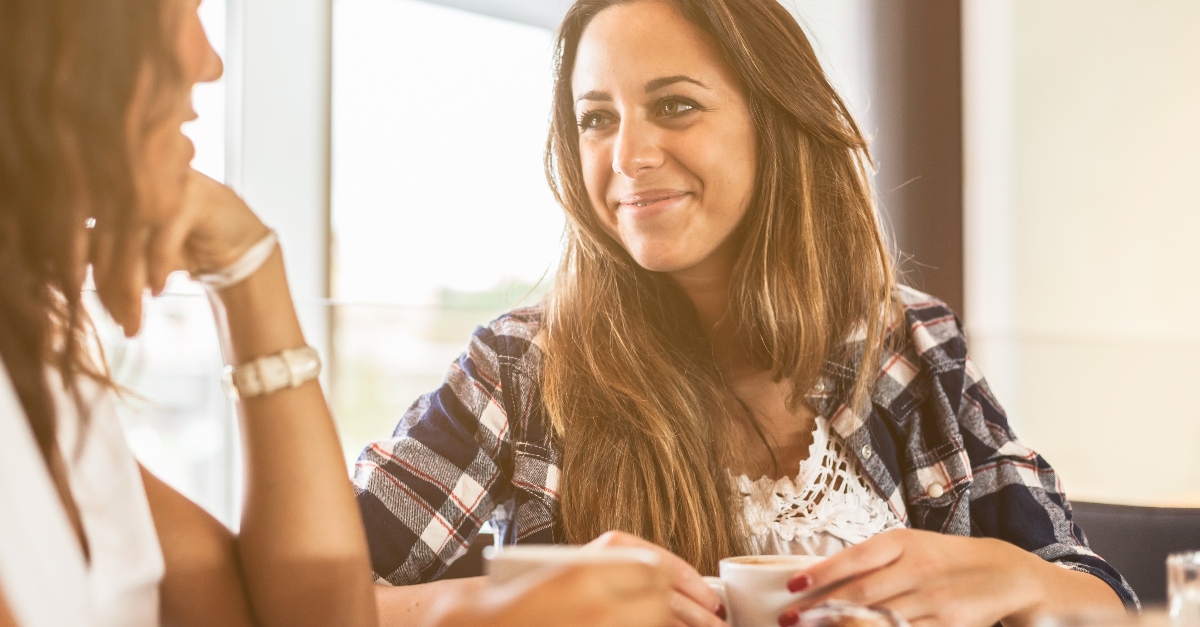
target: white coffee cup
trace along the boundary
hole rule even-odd
[[[502,548],[488,547],[484,550],[485,572],[492,583],[503,584],[542,567],[558,565],[601,565],[621,563],[643,563],[653,565],[659,564],[659,556],[649,549],[626,547],[596,547],[557,545],[516,545]]]
[[[734,627],[776,627],[780,616],[790,605],[804,597],[804,593],[790,593],[787,588],[787,582],[796,574],[824,560],[822,556],[792,555],[735,556],[721,560],[719,564],[720,577],[705,577],[705,581],[720,595],[727,610],[729,622]]]

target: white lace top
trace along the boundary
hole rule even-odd
[[[734,479],[734,485],[742,497],[753,554],[789,554],[830,555],[848,546],[862,542],[879,533],[904,526],[885,501],[869,485],[843,442],[831,433],[827,419],[818,415],[808,457],[802,461],[797,476],[773,480],[765,476],[755,481],[742,474]]]

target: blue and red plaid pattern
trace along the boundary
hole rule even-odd
[[[816,412],[829,417],[832,429],[847,444],[871,484],[907,526],[949,534],[1003,539],[1062,567],[1092,574],[1111,586],[1130,609],[1139,607],[1137,597],[1122,575],[1089,549],[1083,530],[1072,521],[1071,509],[1057,476],[1047,462],[1016,439],[1001,408],[969,356],[960,321],[944,303],[910,288],[899,288],[904,320],[891,332],[897,341],[882,359],[870,403],[857,413],[846,403],[859,368],[855,359],[827,364],[822,382],[808,398]],[[402,417],[391,439],[374,443],[361,453],[354,479],[370,545],[376,580],[399,586],[430,581],[464,553],[484,521],[492,519],[503,543],[554,543],[562,538],[557,492],[561,458],[540,398],[540,315],[536,308],[511,312],[475,332],[467,351],[452,365],[441,387],[419,399]]]

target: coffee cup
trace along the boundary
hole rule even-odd
[[[704,577],[707,584],[721,596],[728,613],[729,622],[734,627],[777,627],[780,615],[791,605],[804,597],[804,593],[793,593],[788,590],[787,583],[792,576],[822,561],[825,557],[801,555],[763,555],[732,557],[721,560],[719,564],[720,577]]]
[[[659,565],[659,557],[655,552],[644,548],[622,547],[597,547],[558,545],[516,545],[502,548],[488,547],[484,550],[484,569],[491,583],[504,584],[532,571],[549,566],[580,565],[603,565],[637,563]]]

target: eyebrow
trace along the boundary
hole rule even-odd
[[[676,83],[683,82],[691,83],[706,89],[709,87],[702,82],[685,75],[677,75],[655,79],[647,82],[645,86],[645,92],[650,93]]]
[[[703,88],[708,89],[707,85],[700,81],[691,77],[684,75],[674,75],[655,79],[648,81],[645,85],[644,90],[648,94],[673,84],[684,82],[694,84]],[[600,91],[593,90],[585,93],[576,99],[577,103],[585,100],[607,102],[612,101],[612,97],[609,93]]]

